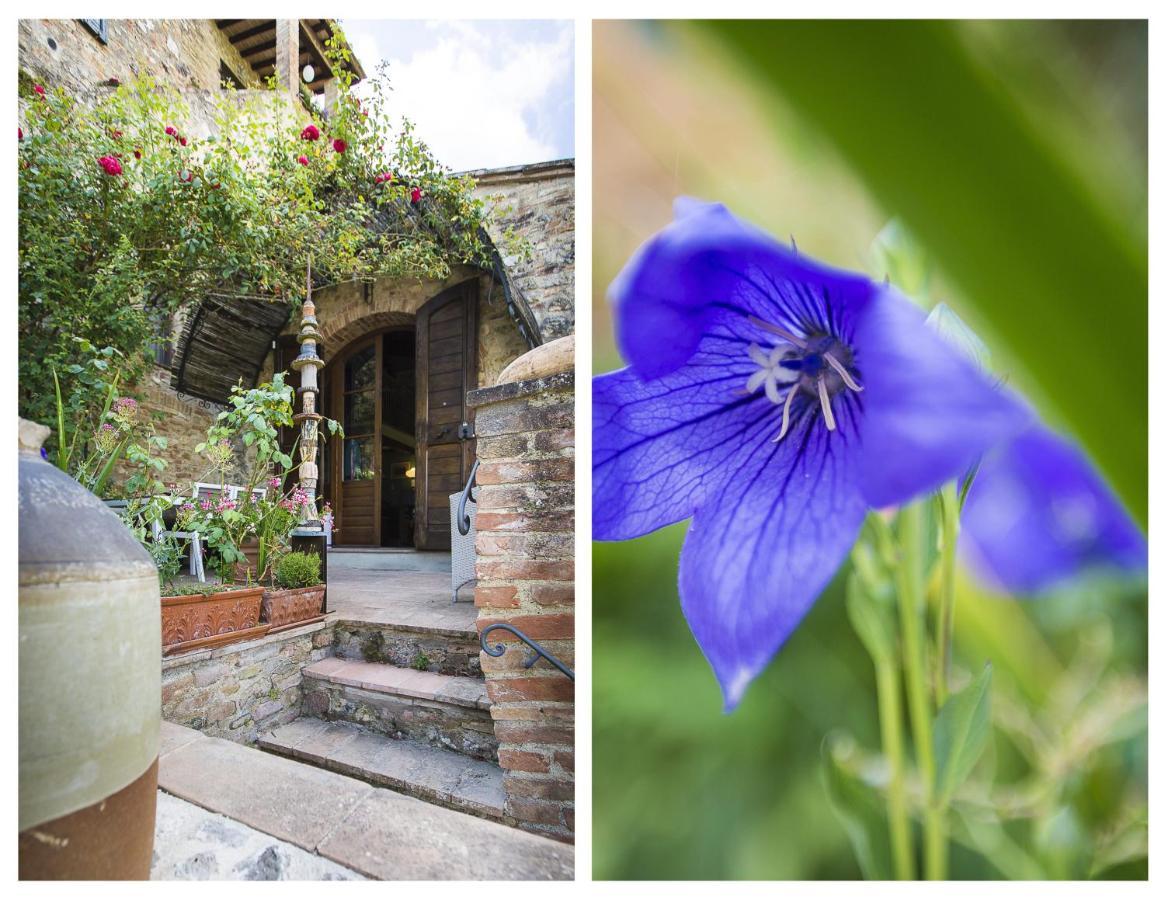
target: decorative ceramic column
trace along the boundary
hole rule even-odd
[[[302,411],[293,417],[301,426],[299,484],[307,496],[299,511],[300,534],[324,531],[316,505],[316,493],[318,482],[318,467],[316,461],[318,449],[318,423],[322,416],[317,412],[319,392],[317,370],[324,366],[324,362],[317,352],[319,335],[312,296],[311,265],[309,258],[306,296],[302,310],[301,324],[298,340],[302,349],[291,367],[300,373],[301,383],[299,391],[302,401]]]

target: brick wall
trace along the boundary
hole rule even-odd
[[[502,257],[512,282],[521,292],[533,312],[543,337],[546,341],[574,333],[574,160],[560,160],[550,162],[488,170],[469,172],[477,181],[477,196],[500,195],[503,214],[490,232],[502,250],[501,231],[510,227],[530,242],[532,252],[528,259],[512,255]]]
[[[480,462],[477,497],[477,585],[478,631],[495,622],[506,622],[526,633],[569,666],[574,667],[574,372],[561,370],[470,392],[469,401],[476,409],[477,452]],[[507,798],[506,810],[524,829],[560,839],[574,840],[574,683],[542,659],[529,670],[522,665],[528,649],[508,633],[494,631],[488,643],[506,643],[506,654],[497,658],[482,654]],[[544,353],[542,346],[527,356]]]
[[[254,72],[211,19],[107,19],[108,42],[104,44],[78,19],[21,19],[18,36],[21,66],[38,79],[76,91],[84,91],[105,83],[112,77],[126,82],[136,73],[149,73],[156,81],[181,89],[214,89],[220,87],[220,65],[224,61],[247,86],[258,83]]]

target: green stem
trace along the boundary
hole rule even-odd
[[[951,665],[955,603],[955,574],[956,552],[959,528],[959,504],[956,486],[953,482],[943,487],[940,500],[942,519],[941,577],[936,640],[939,660],[936,669],[936,701],[939,708],[946,701]]]
[[[935,802],[935,766],[932,729],[932,711],[927,685],[927,650],[924,635],[925,628],[923,594],[922,551],[922,505],[918,502],[905,507],[899,512],[901,555],[896,570],[907,701],[912,725],[916,760],[924,787],[925,807],[923,818],[925,877],[931,880],[943,880],[946,872],[946,842],[942,814]]]
[[[898,668],[892,660],[875,661],[879,716],[883,751],[890,765],[890,778],[887,789],[887,806],[891,847],[895,876],[899,880],[915,880],[915,869],[905,787],[905,768],[902,729],[902,717]]]

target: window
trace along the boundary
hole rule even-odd
[[[108,20],[102,19],[80,19],[79,21],[89,30],[94,34],[102,44],[108,44]]]

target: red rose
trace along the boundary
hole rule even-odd
[[[182,146],[186,146],[187,144],[187,139],[184,137],[180,137],[179,142]]]
[[[168,136],[177,137],[178,133],[176,129],[172,126],[167,126],[165,129],[165,134]]]
[[[305,155],[300,155],[297,159],[298,163],[303,166],[306,166],[310,163]]]
[[[43,86],[39,84],[35,84],[33,88],[34,92],[41,97],[45,97],[45,90]]]
[[[310,124],[305,127],[301,133],[301,138],[310,141],[314,141],[318,139],[320,135],[319,129],[313,124]]]
[[[103,156],[97,160],[106,173],[111,176],[118,176],[122,174],[122,168],[120,163],[115,157],[109,156]]]
[[[393,177],[391,172],[385,172],[376,176],[375,180],[377,184],[391,182]]]
[[[332,144],[333,148],[335,152],[341,154],[345,152],[348,145],[343,139],[335,139]]]
[[[180,172],[180,180],[187,183],[191,182],[194,176],[192,172],[184,170],[185,171]]]
[[[140,148],[134,150],[134,155],[136,159],[141,159],[142,155]]]
[[[411,192],[411,200],[414,205],[419,202],[423,195],[423,193],[421,189],[417,187],[414,187]]]
[[[18,127],[18,138],[21,142],[23,139],[23,133],[22,128]]]
[[[111,133],[115,139],[120,139],[123,135],[123,131],[114,129]]]

